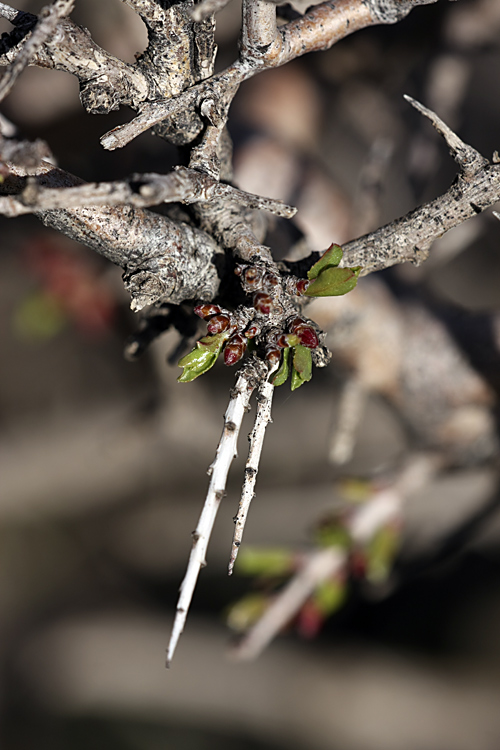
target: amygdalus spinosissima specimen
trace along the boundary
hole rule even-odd
[[[228,570],[233,571],[255,485],[266,425],[270,422],[273,388],[289,383],[293,391],[312,379],[314,368],[328,365],[329,355],[321,329],[307,314],[307,302],[313,298],[344,295],[354,288],[359,277],[404,261],[423,262],[436,238],[500,199],[499,169],[458,138],[434,113],[408,97],[409,102],[428,118],[445,139],[461,171],[447,193],[407,215],[339,248],[332,236],[332,246],[302,259],[277,262],[264,242],[268,214],[291,219],[296,209],[279,201],[241,191],[232,185],[232,152],[227,123],[231,103],[241,83],[264,70],[280,66],[308,52],[323,50],[365,26],[396,23],[416,7],[436,0],[341,0],[312,6],[305,14],[278,26],[276,3],[269,0],[243,0],[238,58],[216,75],[215,15],[229,0],[179,0],[122,0],[139,15],[148,29],[148,46],[134,63],[126,63],[96,45],[88,31],[70,21],[74,0],[55,0],[36,16],[0,3],[0,15],[14,26],[0,41],[0,61],[5,68],[0,83],[0,99],[4,99],[27,64],[67,71],[79,80],[81,103],[88,113],[102,115],[125,105],[138,115],[100,138],[104,150],[122,149],[146,129],[180,147],[189,158],[168,174],[143,173],[115,182],[87,183],[57,168],[45,142],[19,140],[14,126],[3,117],[0,121],[1,214],[12,217],[31,212],[47,225],[97,251],[123,269],[123,282],[131,297],[131,310],[143,312],[140,327],[127,349],[130,356],[139,355],[153,339],[171,327],[192,342],[198,316],[206,322],[207,331],[180,360],[182,385],[206,373],[221,356],[226,366],[237,367],[235,385],[231,391],[222,434],[210,472],[208,494],[196,529],[186,575],[183,581],[167,657],[170,663],[184,625],[234,455],[241,423],[256,390],[256,410]],[[345,564],[345,556],[328,545],[304,564],[273,611],[273,625],[264,618],[245,652],[254,656],[318,585]],[[363,542],[368,532],[393,520],[395,503],[378,495],[369,515],[357,514],[347,523],[350,538]],[[171,215],[153,213],[147,207],[176,203]],[[410,468],[400,479],[401,486],[412,485]]]

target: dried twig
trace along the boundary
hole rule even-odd
[[[314,7],[301,18],[276,28],[276,4],[263,0],[247,0],[243,8],[243,25],[240,43],[241,50],[240,59],[220,73],[212,77],[208,83],[211,95],[227,109],[241,83],[263,70],[283,65],[295,58],[309,52],[327,49],[351,33],[371,25],[394,23],[404,17],[414,6],[432,3],[437,0],[345,0],[326,2]],[[204,82],[188,89],[179,95],[165,101],[153,102],[142,107],[141,114],[132,121],[105,134],[100,141],[103,147],[110,150],[123,147],[136,137],[158,123],[175,116],[180,112],[200,107],[209,92]]]
[[[74,4],[74,0],[55,0],[53,4],[45,7],[40,12],[38,22],[30,37],[25,43],[12,62],[4,73],[0,82],[0,101],[2,101],[11,89],[20,73],[21,73],[51,34],[54,32],[61,19],[67,15],[72,11]],[[5,11],[7,14],[10,9],[5,7]]]
[[[435,114],[411,98],[406,97],[416,108],[428,117],[445,139],[461,169],[460,174],[446,193],[377,230],[344,245],[343,265],[362,265],[362,275],[408,261],[418,265],[428,257],[433,242],[451,229],[496,203],[500,198],[500,165],[490,163],[474,149],[461,141]]]
[[[240,372],[225,415],[223,432],[217,450],[215,458],[209,470],[211,478],[205,502],[196,529],[193,533],[193,545],[186,573],[182,583],[175,618],[167,652],[167,667],[171,663],[178,641],[185,624],[187,615],[200,570],[206,565],[205,556],[218,509],[224,496],[228,473],[233,460],[237,453],[237,442],[244,415],[248,408],[250,397],[255,387],[267,374],[267,369],[261,361],[253,358]]]
[[[140,208],[166,203],[179,202],[189,204],[198,202],[202,203],[221,199],[232,201],[247,208],[264,210],[284,218],[290,218],[296,213],[296,209],[279,201],[247,193],[231,186],[220,183],[206,174],[183,167],[179,167],[169,174],[163,175],[154,173],[136,174],[124,181],[89,183],[72,187],[49,188],[39,186],[35,178],[31,179],[21,193],[0,199],[0,213],[10,217],[28,213],[64,208],[65,209],[93,206],[116,206],[126,204]]]
[[[229,575],[232,574],[241,542],[251,501],[255,495],[255,487],[262,449],[267,426],[271,421],[271,411],[274,387],[267,379],[261,384],[257,397],[257,411],[254,426],[249,436],[250,446],[245,471],[241,497],[237,513],[234,519],[235,526],[228,570]]]

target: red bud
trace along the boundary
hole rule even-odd
[[[245,336],[248,338],[253,338],[258,335],[259,331],[259,327],[256,325],[250,325],[245,332]]]
[[[227,366],[231,366],[235,364],[243,357],[246,347],[246,343],[244,338],[240,334],[236,334],[229,339],[224,349],[224,361]]]
[[[210,334],[217,334],[225,331],[228,327],[230,321],[227,315],[220,314],[212,317],[207,325],[207,329]]]
[[[279,349],[275,348],[271,348],[266,351],[266,356],[265,354],[266,359],[271,365],[275,365],[280,361],[281,357],[281,353]]]
[[[219,314],[221,310],[219,306],[212,304],[206,303],[196,306],[194,309],[195,314],[204,319],[211,316]]]
[[[265,315],[270,315],[273,305],[272,299],[267,293],[259,292],[254,295],[253,302],[255,309],[261,313]]]
[[[310,283],[310,281],[306,280],[300,280],[296,282],[296,290],[298,295],[303,295],[307,289]]]
[[[304,326],[299,326],[295,329],[295,333],[298,337],[302,345],[306,347],[311,349],[315,349],[319,344],[319,340],[317,335],[315,331],[311,326],[303,325]]]

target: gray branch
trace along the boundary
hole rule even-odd
[[[222,251],[213,239],[201,230],[181,222],[175,222],[168,218],[143,209],[129,206],[47,209],[34,211],[44,224],[95,250],[124,269],[124,283],[132,298],[131,308],[136,311],[147,305],[162,302],[180,303],[185,300],[202,299],[210,300],[216,295],[220,282],[215,259]],[[79,179],[43,161],[35,170],[10,164],[10,174],[1,185],[1,192],[18,192],[24,185],[26,175],[36,176],[38,186],[43,189],[68,188],[82,184]]]
[[[45,6],[40,13],[37,25],[26,42],[13,61],[4,73],[0,82],[0,101],[2,101],[9,92],[17,79],[20,73],[27,67],[31,60],[46,41],[54,32],[61,19],[72,11],[75,0],[56,0],[51,6]],[[10,8],[5,10],[9,12]]]
[[[451,229],[500,201],[500,164],[492,164],[474,149],[460,140],[433,112],[411,98],[405,97],[415,108],[429,118],[436,129],[445,139],[454,157],[462,170],[447,192],[435,199],[415,209],[406,215],[345,245],[343,263],[347,266],[362,266],[362,276],[403,262],[422,263],[428,256],[433,242]]]

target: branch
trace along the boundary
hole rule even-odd
[[[194,21],[199,22],[204,20],[223,9],[232,0],[202,0],[202,1],[190,9],[191,15]]]
[[[451,229],[500,201],[500,165],[490,163],[472,147],[462,142],[434,113],[409,97],[405,97],[411,104],[429,118],[440,134],[444,137],[461,169],[460,173],[447,192],[400,218],[374,231],[348,243],[343,247],[344,255],[341,265],[352,266],[362,266],[362,276],[407,261],[420,265],[428,256],[433,242]]]
[[[348,377],[343,386],[339,401],[338,415],[331,441],[329,451],[329,460],[336,465],[342,465],[348,462],[352,457],[356,440],[356,433],[361,421],[367,401],[368,391],[359,377],[354,373]]]
[[[180,222],[175,222],[165,216],[129,206],[56,209],[33,211],[44,224],[95,250],[124,269],[124,283],[132,298],[131,308],[136,311],[156,302],[170,302],[178,304],[184,300],[201,299],[210,300],[217,294],[220,281],[217,266],[217,258],[222,252],[214,240],[201,230]],[[0,193],[20,192],[24,187],[24,176],[35,176],[39,188],[68,188],[82,183],[78,178],[43,161],[37,168],[30,168],[9,164],[10,173],[0,186]]]
[[[204,98],[211,96],[227,108],[241,83],[263,70],[280,66],[293,59],[309,52],[326,49],[355,31],[371,25],[394,23],[400,20],[417,5],[434,3],[438,0],[342,0],[326,2],[313,8],[301,18],[275,29],[276,9],[274,3],[263,0],[246,0],[243,10],[243,23],[240,59],[223,71],[204,82],[188,89],[176,97],[158,102],[151,102],[143,107],[140,115],[130,122],[106,133],[101,139],[102,146],[109,150],[123,147],[140,134],[162,121],[174,118],[179,112],[199,109]],[[261,35],[265,40],[263,45],[259,40]]]
[[[340,548],[329,547],[312,552],[306,559],[305,563],[283,590],[270,605],[263,615],[240,642],[236,648],[231,651],[231,655],[238,660],[255,660],[275,637],[293,618],[320,584],[327,580],[338,576],[344,569],[346,562],[346,554]]]
[[[89,113],[104,114],[116,109],[121,105],[127,105],[137,109],[144,100],[154,96],[154,87],[137,65],[125,63],[98,46],[92,39],[88,31],[67,18],[60,22],[56,34],[49,38],[45,38],[40,46],[30,55],[29,64],[47,68],[62,70],[71,74],[78,78],[80,85],[80,97],[83,105]],[[16,61],[19,56],[23,57],[26,46],[30,44],[34,33],[20,46],[18,30],[26,32],[37,20],[36,16],[20,12],[0,2],[0,16],[7,19],[17,27],[11,36],[12,44],[8,45],[0,60],[0,64]]]
[[[51,6],[45,6],[40,13],[38,22],[31,35],[4,74],[0,82],[0,101],[2,101],[9,92],[20,74],[27,66],[38,51],[55,30],[62,18],[71,12],[74,4],[74,0],[56,0]]]
[[[214,461],[210,467],[209,472],[211,477],[205,503],[196,528],[193,534],[193,545],[186,573],[182,583],[175,617],[167,652],[167,666],[170,666],[177,644],[184,627],[195,587],[201,568],[206,565],[206,552],[220,502],[224,496],[228,473],[233,460],[237,454],[237,441],[243,418],[249,406],[250,397],[258,382],[267,376],[268,370],[261,360],[254,358],[240,370],[236,385],[231,394],[231,398],[224,419],[224,427]]]
[[[436,130],[445,140],[450,149],[450,152],[454,159],[459,165],[463,176],[467,178],[473,178],[485,167],[490,163],[472,147],[465,143],[432,111],[408,95],[404,95],[404,99],[423,115],[429,119]]]
[[[244,476],[244,481],[238,511],[235,517],[235,526],[228,570],[228,574],[232,575],[242,538],[251,501],[255,495],[254,491],[257,477],[266,428],[271,421],[271,411],[274,387],[268,379],[261,383],[257,397],[257,412],[253,429],[249,437],[250,445]]]
[[[136,174],[124,181],[88,183],[71,187],[50,188],[41,186],[36,178],[31,178],[22,192],[0,198],[0,214],[11,217],[44,210],[65,209],[94,206],[116,206],[126,204],[139,208],[168,203],[180,202],[186,204],[229,200],[247,208],[264,210],[284,218],[290,218],[296,213],[296,209],[279,201],[251,194],[228,185],[220,183],[206,174],[182,167],[177,167],[171,174],[163,175],[154,173]]]

